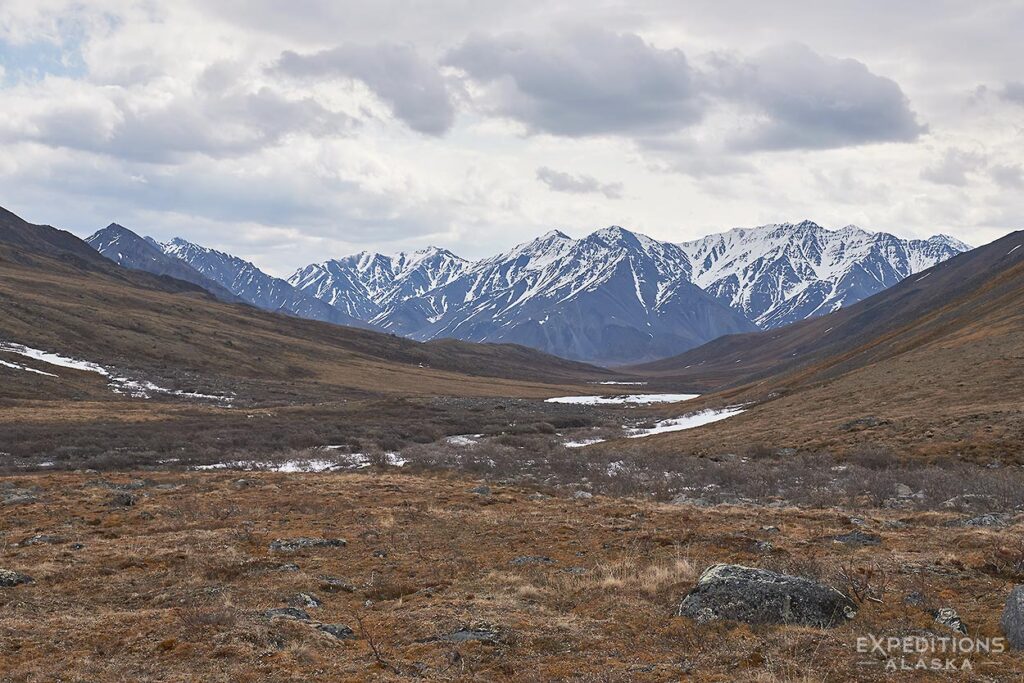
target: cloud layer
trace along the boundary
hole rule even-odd
[[[557,225],[577,234],[608,224],[623,224],[663,239],[682,240],[727,227],[806,217],[837,226],[852,223],[918,237],[944,231],[976,245],[1024,223],[1019,37],[1024,29],[1024,8],[1012,2],[978,8],[946,0],[879,5],[870,13],[854,0],[815,4],[784,0],[764,7],[733,0],[566,3],[438,0],[427,7],[396,0],[375,2],[307,0],[300,11],[268,0],[156,3],[139,0],[16,0],[0,4],[0,203],[34,220],[62,225],[84,235],[113,220],[162,238],[177,234],[268,263],[280,274],[310,260],[362,249],[399,250],[438,241],[470,257],[495,252]]]

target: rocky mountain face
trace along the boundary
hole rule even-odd
[[[944,234],[925,240],[904,240],[887,233],[870,233],[854,226],[831,231],[806,220],[798,224],[772,224],[750,229],[738,228],[679,245],[689,256],[693,265],[692,282],[740,312],[764,330],[828,313],[857,302],[894,285],[909,275],[922,271],[971,248]]]
[[[210,292],[223,301],[235,302],[240,300],[231,291],[205,276],[181,260],[167,255],[154,243],[115,223],[111,224],[84,240],[88,244],[105,257],[126,268],[145,271],[157,275],[170,277],[197,285]]]
[[[609,363],[661,357],[672,349],[691,348],[721,335],[756,329],[748,320],[690,283],[690,260],[680,247],[612,226],[577,241],[556,230],[496,256],[472,264],[439,249],[425,250],[418,259],[396,256],[398,262],[414,261],[419,267],[399,271],[386,256],[363,254],[302,269],[290,278],[289,282],[326,300],[374,311],[371,321],[378,327],[423,340],[451,337],[470,341],[519,343],[572,359]],[[348,285],[353,279],[363,283],[358,288]]]
[[[664,243],[613,225],[576,240],[556,230],[493,257],[471,263],[437,246],[392,256],[366,252],[309,265],[296,271],[287,281],[269,276],[247,261],[176,238],[162,245],[114,225],[96,235],[95,248],[124,265],[178,277],[157,256],[169,257],[223,290],[257,307],[340,324],[369,326],[419,340],[453,338],[467,341],[517,343],[570,359],[607,364],[636,363],[675,355],[726,334],[774,328],[827,313],[857,302],[970,248],[942,234],[927,240],[904,240],[887,233],[871,233],[853,226],[831,231],[809,221],[736,229],[681,244]],[[138,240],[154,248],[147,252]]]

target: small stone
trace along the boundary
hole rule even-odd
[[[769,525],[767,526],[762,526],[760,530],[769,533],[779,533],[780,529],[776,526]]]
[[[573,494],[573,498],[577,500],[587,500],[593,498],[593,494],[589,492],[585,491],[577,491]]]
[[[491,495],[491,488],[485,485],[481,485],[470,489],[469,492],[483,496],[487,496]]]
[[[118,492],[111,497],[109,504],[114,507],[129,507],[135,505],[137,499],[135,495],[125,492]]]
[[[318,608],[322,605],[321,601],[313,595],[308,593],[299,593],[289,599],[288,604],[294,607],[307,608],[307,609]]]
[[[387,552],[381,549],[373,550],[372,556],[376,558],[387,558]]]
[[[975,517],[961,520],[955,520],[946,523],[946,526],[955,527],[1003,527],[1008,525],[1010,519],[1010,515],[1002,514],[990,513]]]
[[[935,622],[946,627],[955,632],[967,635],[968,629],[954,609],[946,607],[938,609],[935,614]]]
[[[355,632],[349,627],[342,624],[328,624],[320,623],[315,626],[316,629],[332,636],[340,640],[353,639],[355,638]]]
[[[514,566],[535,565],[539,564],[543,565],[547,565],[556,563],[556,560],[546,556],[518,556],[509,562]]]
[[[442,640],[450,642],[463,642],[474,641],[492,644],[498,643],[500,639],[500,633],[489,627],[466,627],[455,631],[443,637]]]
[[[354,585],[339,578],[326,576],[320,578],[321,583],[320,586],[321,590],[328,592],[342,592],[351,593],[355,592],[356,588]]]
[[[21,572],[0,568],[0,587],[8,588],[20,585],[34,583],[34,580],[29,576]]]
[[[830,537],[833,542],[855,547],[880,545],[882,540],[879,536],[858,530],[848,533]]]
[[[56,536],[42,534],[38,534],[30,537],[20,542],[18,545],[22,547],[37,545],[58,544],[64,542],[63,538]]]
[[[295,607],[270,608],[263,612],[264,617],[268,619],[283,618],[304,621],[309,621],[312,617],[303,609]]]
[[[583,567],[569,567],[562,570],[564,573],[576,576],[579,576],[587,574],[589,570]]]
[[[895,487],[896,498],[910,498],[913,494],[913,490],[908,486],[899,482]]]
[[[268,548],[272,551],[285,552],[295,552],[302,549],[319,548],[346,547],[347,543],[344,539],[334,538],[330,539],[324,538],[318,538],[301,537],[292,539],[278,539],[271,542]]]

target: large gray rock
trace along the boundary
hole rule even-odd
[[[283,552],[296,552],[304,549],[325,548],[344,547],[348,544],[344,539],[334,538],[318,538],[301,537],[289,539],[279,539],[272,541],[269,545],[270,551]]]
[[[1004,634],[1013,649],[1024,650],[1024,585],[1018,585],[1011,592],[1006,602],[1000,623]]]
[[[0,568],[0,587],[13,587],[19,585],[33,583],[33,579],[24,573],[12,570]]]
[[[677,613],[702,623],[719,619],[734,620],[754,624],[798,624],[825,628],[839,625],[856,614],[855,604],[838,590],[806,578],[782,574],[767,570],[734,565],[718,564],[706,569],[695,586],[683,599]]]

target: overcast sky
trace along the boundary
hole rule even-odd
[[[947,0],[762,2],[721,0],[543,1],[440,0],[347,2],[335,0],[145,0],[0,0],[0,204],[33,222],[49,223],[84,236],[113,221],[161,239],[177,235],[246,257],[280,276],[310,262],[366,249],[390,252],[438,244],[469,258],[490,255],[555,227],[577,236],[614,223],[665,240],[680,241],[733,227],[809,218],[831,228],[852,224],[914,238],[944,232],[978,245],[1024,225],[1024,2]]]

